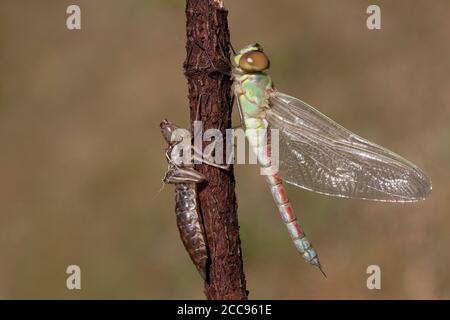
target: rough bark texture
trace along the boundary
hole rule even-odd
[[[230,76],[222,72],[229,72],[229,57],[230,53],[229,34],[227,19],[227,11],[222,8],[222,0],[187,0],[186,6],[187,28],[187,56],[184,65],[185,74],[188,82],[191,122],[197,119],[202,121],[204,130],[211,128],[220,129],[225,136],[225,129],[231,127],[231,81]],[[247,299],[246,285],[240,244],[234,176],[232,168],[228,171],[202,164],[195,166],[197,170],[206,176],[207,182],[199,185],[199,199],[210,257],[208,275],[208,280],[205,284],[204,293],[208,299]],[[202,143],[204,148],[207,143]]]

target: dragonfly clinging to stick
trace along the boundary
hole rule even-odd
[[[282,185],[282,180],[304,189],[331,196],[393,202],[410,202],[425,199],[431,191],[431,182],[421,169],[393,152],[356,135],[338,124],[301,100],[275,90],[270,76],[265,72],[270,66],[269,59],[259,44],[251,44],[240,50],[233,58],[234,65],[232,75],[234,83],[233,88],[241,120],[251,147],[256,155],[261,167],[271,167],[271,147],[265,136],[268,128],[279,129],[279,171],[265,176],[281,216],[296,247],[306,261],[322,270],[318,256],[299,224]]]

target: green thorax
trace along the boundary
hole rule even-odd
[[[250,74],[244,74],[237,78],[238,86],[237,91],[242,93],[239,95],[239,100],[243,113],[245,122],[247,126],[251,123],[253,128],[257,119],[263,120],[263,112],[268,106],[268,96],[269,92],[273,87],[272,81],[270,76],[262,72]]]

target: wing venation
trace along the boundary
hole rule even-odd
[[[279,129],[279,176],[287,182],[305,189],[324,194],[344,197],[383,201],[404,202],[421,200],[428,196],[431,190],[431,183],[429,179],[418,167],[391,151],[362,138],[341,126],[312,107],[302,101],[276,91],[270,94],[270,109],[266,111],[266,116],[271,128]]]

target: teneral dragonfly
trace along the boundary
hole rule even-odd
[[[410,202],[425,199],[431,191],[431,181],[418,167],[391,151],[356,135],[338,124],[301,100],[275,90],[270,76],[265,72],[270,66],[269,59],[259,44],[251,44],[240,50],[233,58],[234,65],[232,75],[234,83],[233,88],[240,116],[250,145],[256,155],[261,166],[269,167],[271,163],[271,149],[265,137],[268,128],[279,129],[279,172],[265,176],[281,216],[296,247],[307,262],[322,269],[317,253],[307,239],[294,214],[282,184],[282,180],[304,189],[331,196],[393,202]]]

